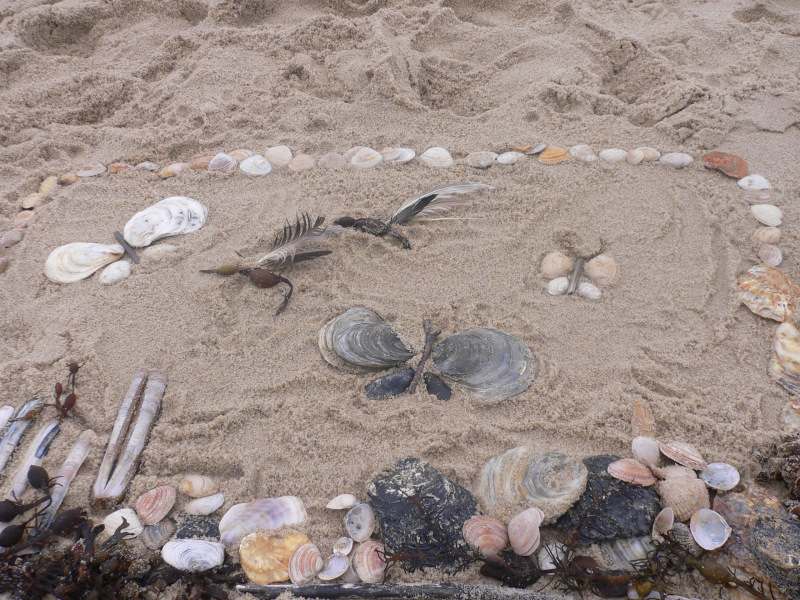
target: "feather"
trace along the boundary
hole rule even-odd
[[[278,268],[314,259],[319,257],[326,256],[333,252],[329,250],[323,250],[321,251],[314,251],[295,254],[290,260],[279,263],[270,263],[270,268]]]
[[[323,239],[327,229],[323,226],[324,217],[319,216],[313,224],[308,213],[304,213],[302,217],[298,217],[294,227],[287,221],[282,231],[277,234],[269,252],[255,260],[255,265],[260,267],[285,266],[292,263],[299,248],[307,243]]]
[[[418,216],[424,216],[439,211],[448,211],[454,207],[468,202],[468,198],[454,198],[453,194],[465,194],[484,189],[492,189],[490,185],[472,182],[448,184],[432,188],[406,201],[392,217],[389,223],[399,225],[407,222]]]

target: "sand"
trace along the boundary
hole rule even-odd
[[[52,191],[18,245],[0,252],[12,261],[0,278],[0,403],[17,405],[34,396],[46,397],[72,361],[80,362],[77,415],[66,420],[44,464],[54,472],[81,431],[90,426],[100,438],[66,498],[65,508],[86,504],[114,418],[130,381],[139,368],[162,369],[170,384],[126,505],[151,488],[193,472],[213,476],[227,497],[224,505],[283,494],[300,495],[309,510],[308,535],[326,547],[342,534],[340,516],[323,509],[329,498],[347,491],[363,497],[370,477],[395,458],[420,456],[468,488],[486,460],[518,445],[584,457],[598,452],[629,455],[631,406],[644,399],[654,411],[659,437],[693,442],[709,460],[730,461],[752,476],[755,451],[777,440],[786,393],[766,375],[775,324],[750,314],[735,298],[735,277],[757,262],[747,195],[731,180],[696,163],[679,172],[658,164],[613,166],[572,160],[549,168],[533,160],[477,172],[459,160],[474,150],[506,151],[519,142],[631,149],[642,145],[699,156],[712,149],[736,153],[774,184],[774,202],[784,210],[782,270],[797,280],[800,119],[800,13],[794,3],[692,0],[605,2],[371,0],[367,2],[68,0],[54,4],[30,0],[0,3],[0,143],[0,233],[9,229],[23,199],[46,177],[78,169],[87,162],[167,163],[244,147],[259,153],[278,143],[315,156],[363,146],[446,147],[458,164],[440,171],[420,163],[299,172],[278,168],[266,177],[218,176],[195,170],[165,181],[143,170],[101,175]],[[422,319],[429,317],[445,336],[474,327],[496,327],[525,341],[539,367],[528,391],[492,407],[458,389],[450,401],[438,401],[422,392],[384,402],[366,400],[362,388],[374,377],[344,373],[324,363],[317,348],[317,332],[330,318],[359,303],[379,313],[418,351],[423,345]],[[432,185],[471,180],[495,186],[448,215],[466,220],[415,222],[403,229],[414,248],[350,231],[317,244],[333,254],[284,272],[296,287],[287,311],[275,318],[282,292],[255,288],[243,277],[222,278],[198,272],[265,249],[284,221],[298,214],[387,218],[405,199]],[[173,194],[189,196],[209,206],[208,223],[198,232],[156,242],[176,249],[159,260],[145,259],[122,284],[101,287],[96,276],[68,286],[51,283],[42,270],[52,249],[75,240],[108,243],[134,213]],[[622,277],[599,301],[547,295],[538,267],[543,255],[570,245],[589,254],[603,249],[620,261]],[[461,579],[482,581],[474,570]]]

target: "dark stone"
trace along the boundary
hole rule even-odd
[[[471,492],[445,478],[441,472],[426,462],[416,458],[407,458],[395,462],[377,476],[368,486],[367,493],[380,528],[382,539],[389,556],[404,557],[399,561],[407,571],[413,572],[418,569],[432,567],[454,572],[466,566],[471,561],[471,551],[464,540],[462,530],[464,522],[479,513],[477,500]]]
[[[405,392],[409,386],[413,378],[415,371],[412,369],[404,369],[390,374],[375,380],[368,384],[365,388],[367,397],[374,400],[382,400],[396,396]]]
[[[173,539],[201,539],[213,541],[220,541],[220,532],[218,523],[214,518],[207,516],[180,514],[174,517],[176,532]]]
[[[751,547],[759,563],[771,581],[790,598],[800,598],[800,521],[771,515],[761,515],[753,527]]]
[[[434,395],[440,400],[446,400],[450,399],[452,395],[452,391],[450,387],[442,381],[439,377],[432,373],[424,372],[424,378],[428,394]]]

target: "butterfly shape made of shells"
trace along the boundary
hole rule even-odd
[[[541,272],[544,277],[550,279],[547,290],[550,295],[577,294],[582,297],[594,300],[601,298],[601,287],[610,286],[618,282],[620,274],[619,264],[614,258],[605,254],[598,254],[586,262],[581,258],[576,261],[558,250],[547,254],[541,262]],[[579,281],[583,272],[587,275],[591,282]]]

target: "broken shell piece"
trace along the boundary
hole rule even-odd
[[[343,555],[349,555],[353,548],[355,543],[353,539],[348,537],[341,537],[333,546],[333,550],[334,554]]]
[[[547,146],[537,157],[539,161],[543,164],[551,165],[560,163],[567,159],[568,153],[565,149],[554,146]]]
[[[148,170],[146,171],[154,172],[158,171],[158,165],[152,162],[146,161],[138,164],[136,166],[137,169]]]
[[[569,287],[569,279],[566,277],[558,277],[548,282],[547,290],[548,294],[553,296],[562,295],[566,293]]]
[[[240,170],[250,175],[255,175],[257,176],[269,174],[272,170],[272,166],[266,158],[260,155],[253,155],[243,160],[239,166]]]
[[[664,480],[656,482],[655,488],[661,497],[663,505],[673,509],[675,521],[685,521],[700,509],[706,509],[710,508],[709,492],[704,482],[696,477],[682,476],[678,477],[670,477]]]
[[[292,554],[303,544],[311,542],[305,534],[292,529],[286,529],[277,533],[269,534],[262,532],[251,533],[242,539],[239,549],[240,562],[245,573],[252,582],[261,585],[265,585],[289,580],[289,565]]]
[[[477,516],[469,519],[463,524],[462,532],[465,540],[470,547],[482,556],[487,557],[495,555],[499,553],[509,545],[508,531],[505,523],[495,518],[488,516]]]
[[[32,417],[41,411],[44,401],[40,399],[34,399],[21,406],[14,416],[8,429],[0,442],[0,474],[2,474],[9,459],[16,449],[22,436],[30,425]]]
[[[383,161],[388,163],[399,164],[404,164],[410,162],[416,155],[415,151],[411,149],[407,148],[394,148],[395,153],[392,155],[392,159],[385,156],[383,157]]]
[[[58,185],[58,178],[55,176],[49,176],[43,180],[39,187],[38,192],[46,196],[48,194]]]
[[[800,393],[800,332],[790,323],[783,323],[775,329],[773,336],[773,345],[774,355],[769,368],[770,377],[779,383],[789,391],[793,393]]]
[[[693,158],[687,154],[677,152],[679,153],[671,153],[663,154],[659,159],[660,163],[675,169],[680,169],[690,165],[693,161]]]
[[[609,164],[617,164],[627,162],[628,152],[624,150],[615,148],[608,148],[600,151],[598,155],[600,159]]]
[[[708,465],[707,469],[702,471],[697,475],[710,487],[719,490],[725,491],[730,490],[738,485],[740,478],[738,471],[735,467],[729,464],[720,462],[715,462]]]
[[[9,493],[9,498],[21,498],[28,486],[28,479],[29,469],[33,466],[40,466],[45,456],[49,450],[50,445],[60,429],[58,421],[53,420],[47,423],[39,429],[36,435],[30,444],[23,458],[18,467],[17,475],[13,480]]]
[[[166,166],[159,171],[158,174],[162,179],[165,179],[174,176],[183,171],[190,168],[190,163],[180,163],[172,163]]]
[[[496,159],[496,163],[504,165],[513,165],[518,163],[525,158],[525,154],[518,152],[514,151],[510,151],[499,155]]]
[[[540,542],[540,533],[539,528],[545,518],[545,514],[538,508],[532,507],[524,510],[511,519],[508,525],[508,538],[514,552],[520,556],[529,556],[533,554],[539,546]]]
[[[473,152],[467,155],[464,160],[467,165],[474,168],[482,169],[486,169],[492,166],[498,157],[497,153],[485,151],[480,151],[476,152]]]
[[[354,495],[350,494],[341,494],[330,501],[325,508],[338,510],[339,509],[348,509],[352,508],[358,504],[358,499]]]
[[[214,494],[217,490],[217,485],[211,478],[200,475],[191,475],[183,477],[179,483],[179,488],[181,492],[191,497],[196,498],[205,497]]]
[[[240,149],[230,152],[230,156],[237,160],[239,163],[253,156],[254,154],[252,151],[244,149]]]
[[[600,254],[589,260],[585,267],[585,271],[588,277],[598,286],[609,286],[618,282],[620,275],[620,270],[618,262],[613,258],[604,254]]]
[[[653,485],[656,481],[652,474],[646,466],[637,460],[629,459],[622,459],[608,464],[607,471],[611,476],[624,481],[638,485],[647,486]]]
[[[432,147],[420,155],[420,160],[427,165],[432,167],[443,168],[451,166],[454,162],[454,161],[450,153],[445,148],[439,147]]]
[[[334,152],[328,152],[319,159],[318,164],[321,168],[334,169],[339,169],[346,166],[347,162],[341,154]]]
[[[748,173],[748,167],[744,160],[737,156],[732,154],[721,152],[713,152],[704,155],[701,159],[706,168],[718,170],[727,176],[738,179],[744,178]]]
[[[207,169],[209,172],[224,173],[231,173],[237,169],[239,163],[235,158],[225,153],[217,153],[209,163]]]
[[[324,581],[330,581],[336,579],[346,573],[346,572],[350,566],[350,560],[347,556],[339,555],[332,555],[326,559],[322,570],[317,576]]]
[[[282,167],[287,166],[293,156],[291,149],[286,146],[281,145],[269,148],[264,155],[273,167]]]
[[[591,283],[587,282],[580,282],[577,289],[577,294],[582,297],[587,299],[596,300],[600,298],[602,294],[601,290],[595,285]]]
[[[109,265],[102,271],[98,277],[99,283],[103,285],[111,285],[119,282],[129,277],[131,273],[131,264],[125,261],[118,261]]]
[[[34,208],[40,204],[45,199],[46,195],[39,192],[35,192],[28,195],[24,198],[20,204],[22,209],[30,209]]]
[[[79,177],[88,177],[100,175],[106,171],[106,168],[103,164],[96,162],[90,163],[82,167],[76,174]]]
[[[668,507],[661,510],[654,520],[652,531],[652,538],[659,542],[663,542],[665,537],[662,537],[672,530],[675,522],[674,517],[674,511]]]
[[[118,260],[124,253],[123,247],[118,244],[109,245],[79,242],[75,242],[58,247],[51,252],[45,264],[45,274],[52,281],[65,284],[75,282],[90,276],[96,271],[109,264]]]
[[[714,550],[722,546],[731,535],[732,530],[723,517],[714,511],[705,508],[699,510],[691,517],[690,528],[695,541],[703,548],[707,550]]]
[[[556,251],[547,254],[543,259],[541,265],[541,272],[544,277],[548,278],[556,278],[567,274],[571,272],[574,266],[573,261],[567,256],[561,252]]]
[[[754,234],[754,239],[759,242],[767,244],[778,244],[781,239],[781,230],[776,227],[769,227],[765,226],[758,229]]]
[[[191,572],[202,572],[222,565],[224,561],[224,547],[221,543],[209,541],[189,539],[175,540],[166,543],[161,550],[162,558],[170,565],[180,570]]]
[[[245,536],[253,532],[272,530],[287,526],[300,524],[306,520],[307,514],[304,506],[301,500],[293,495],[280,497],[261,499],[248,503],[236,504],[227,511],[219,523],[221,541],[227,546],[232,546],[236,544]]]
[[[782,413],[782,422],[783,420],[782,433],[785,435],[800,433],[800,398],[795,397],[788,401],[784,406]]]
[[[316,162],[314,158],[308,154],[298,153],[287,165],[290,170],[295,171],[302,171],[311,169],[315,166]]]
[[[660,466],[661,460],[661,453],[659,443],[651,437],[647,436],[638,436],[632,440],[632,453],[634,458],[646,466],[656,467]]]
[[[146,526],[141,536],[141,540],[145,546],[153,550],[160,549],[171,538],[175,528],[174,524],[170,520],[165,520],[151,526]]]
[[[780,249],[778,246],[770,244],[765,244],[759,249],[758,256],[761,261],[768,266],[772,267],[776,267],[782,263],[782,254]]]
[[[699,471],[705,470],[708,466],[699,451],[688,443],[672,441],[674,442],[660,442],[660,449],[663,454],[675,462],[686,467]]]
[[[288,572],[289,578],[293,584],[303,584],[310,583],[324,567],[324,562],[318,547],[309,541],[298,546],[291,555],[288,565]]]
[[[25,235],[25,228],[13,228],[5,233],[0,239],[0,247],[4,248],[8,248],[13,246],[21,242]]]
[[[363,583],[378,583],[383,581],[386,564],[384,560],[384,544],[373,540],[369,540],[360,544],[351,559],[352,566]]]
[[[768,190],[771,189],[771,185],[767,179],[760,175],[753,174],[755,175],[749,175],[741,179],[736,183],[743,189],[750,191]]]
[[[751,206],[751,212],[754,218],[764,225],[773,227],[777,227],[782,224],[783,214],[781,210],[776,206],[769,204],[755,204]]]
[[[27,227],[35,218],[37,214],[33,211],[25,210],[18,213],[14,219],[13,224],[13,228],[20,228]]]
[[[77,174],[73,172],[62,174],[59,178],[59,184],[63,186],[70,185],[77,182],[79,178],[78,178]]]
[[[174,487],[169,485],[164,485],[153,489],[147,492],[138,498],[135,507],[138,515],[144,525],[153,525],[165,518],[175,504],[176,496],[176,491]]]
[[[201,228],[205,223],[208,212],[207,207],[196,200],[182,196],[174,196],[165,199],[135,214],[126,224],[124,228],[124,238],[133,247],[145,247],[162,238],[182,234],[191,233]]]
[[[213,495],[194,499],[186,503],[183,510],[188,514],[193,515],[210,515],[220,508],[224,503],[224,494],[220,493]]]
[[[593,151],[591,147],[587,145],[577,145],[569,148],[569,155],[573,157],[588,163],[597,160],[597,155]]]
[[[800,288],[788,279],[784,273],[776,268],[765,265],[756,265],[738,278],[737,283],[740,290],[737,295],[740,301],[746,305],[750,310],[759,316],[781,322],[790,320],[795,310],[795,305],[800,294]]]
[[[194,159],[189,163],[191,169],[196,170],[207,169],[211,161],[216,157],[213,155],[206,155]]]
[[[124,508],[107,515],[103,521],[105,528],[104,533],[109,536],[113,536],[123,524],[123,520],[128,523],[120,530],[127,534],[132,534],[128,537],[136,537],[140,535],[144,529],[142,524],[135,511],[130,508]]]
[[[129,169],[131,166],[125,163],[117,162],[109,165],[108,170],[109,173],[119,173]]]
[[[368,503],[361,503],[350,509],[344,518],[344,524],[347,531],[351,538],[357,542],[363,542],[370,538],[374,530],[375,524],[375,519],[373,511],[371,507]]]

